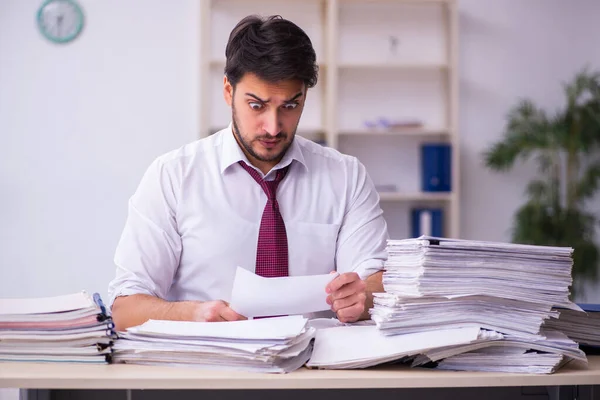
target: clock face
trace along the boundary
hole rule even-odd
[[[72,0],[47,0],[40,8],[38,12],[37,19],[38,25],[40,30],[45,37],[50,40],[57,43],[66,43],[76,38],[81,31],[83,26],[83,14],[80,7]]]

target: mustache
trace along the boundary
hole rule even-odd
[[[275,140],[284,139],[288,137],[287,133],[281,132],[276,135],[271,135],[269,134],[257,137],[256,140],[270,140],[268,141]]]

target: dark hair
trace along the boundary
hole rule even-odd
[[[253,73],[261,79],[270,82],[275,82],[293,79],[298,79],[304,82],[309,89],[316,85],[318,77],[318,66],[316,62],[316,55],[309,37],[302,29],[292,22],[278,15],[270,16],[264,19],[256,15],[251,15],[242,19],[231,32],[226,48],[226,56],[225,75],[234,87],[246,73]]]

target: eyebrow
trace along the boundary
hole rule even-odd
[[[244,94],[253,98],[262,103],[269,103],[270,101],[270,99],[265,100],[251,93],[246,93]],[[291,103],[295,101],[298,98],[303,95],[303,92],[299,92],[290,99],[289,100],[285,100],[284,103]]]

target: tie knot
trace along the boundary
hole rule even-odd
[[[270,181],[264,180],[256,170],[249,166],[243,161],[239,161],[239,163],[254,179],[262,188],[266,195],[269,200],[274,200],[276,196],[276,192],[279,184],[285,176],[289,167],[285,167],[276,171],[276,176],[274,180]]]

